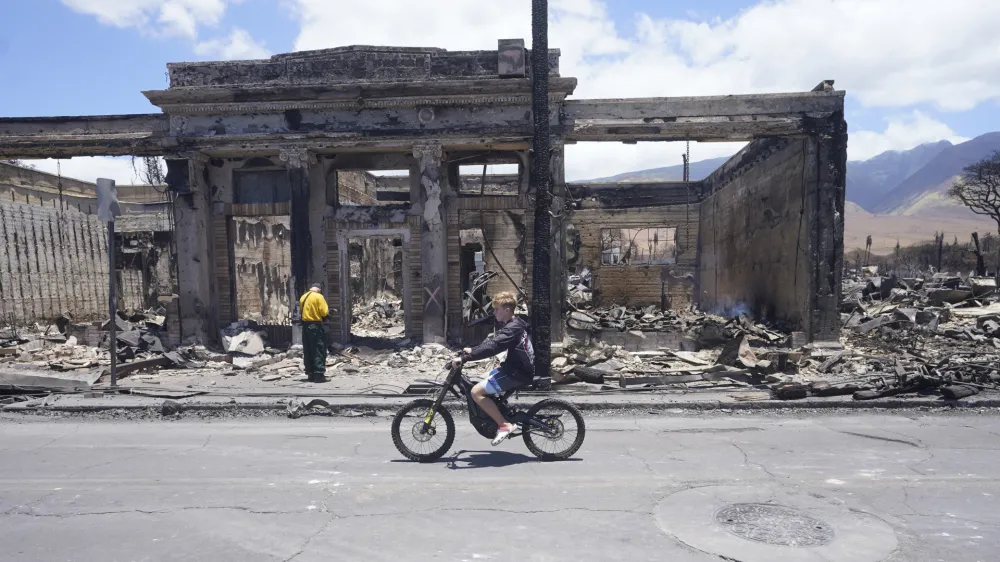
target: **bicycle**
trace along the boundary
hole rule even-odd
[[[403,406],[394,416],[391,428],[393,442],[399,452],[409,459],[420,462],[432,462],[444,456],[453,444],[456,432],[453,416],[443,403],[449,392],[460,400],[465,399],[468,405],[470,422],[480,435],[491,440],[496,435],[497,425],[473,400],[471,393],[475,383],[463,374],[461,367],[453,367],[450,362],[446,367],[450,371],[444,382],[420,381],[439,387],[433,400],[426,398],[415,400]],[[525,411],[516,405],[508,405],[508,398],[520,391],[536,388],[538,378],[528,385],[510,390],[498,396],[491,397],[496,403],[501,414],[519,428],[508,439],[521,436],[530,452],[543,461],[567,460],[582,446],[586,430],[582,414],[575,405],[559,399],[545,399],[530,406]],[[567,436],[572,436],[567,447],[551,451],[543,449],[542,445],[567,442]],[[433,442],[440,434],[438,420],[443,420],[444,440],[438,445]],[[407,431],[402,430],[407,418],[418,418]],[[416,446],[408,446],[402,442],[406,434],[413,438]],[[570,420],[575,427],[568,428]]]

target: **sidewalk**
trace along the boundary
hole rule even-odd
[[[0,411],[13,413],[60,412],[85,414],[120,410],[159,413],[166,399],[175,402],[185,411],[234,411],[249,410],[279,413],[286,410],[290,401],[306,403],[313,399],[321,399],[329,404],[331,413],[339,415],[390,415],[401,406],[420,397],[415,395],[380,395],[338,394],[316,389],[310,392],[285,389],[280,395],[272,392],[244,393],[238,395],[216,394],[189,395],[200,391],[190,389],[155,389],[156,396],[146,396],[95,392],[55,395],[3,406]],[[642,410],[649,411],[689,410],[710,411],[813,409],[838,409],[961,408],[1000,408],[1000,393],[985,393],[955,402],[935,397],[900,397],[863,401],[857,401],[848,396],[781,401],[771,399],[769,393],[757,390],[624,392],[607,391],[595,392],[575,392],[568,389],[559,391],[523,393],[514,402],[520,404],[530,404],[549,397],[563,398],[588,411]],[[452,397],[445,403],[453,410],[464,410],[465,405]]]

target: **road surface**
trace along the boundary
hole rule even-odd
[[[0,422],[0,559],[16,561],[285,561],[510,560],[833,561],[995,561],[1000,551],[1000,417],[995,414],[705,415],[669,413],[644,418],[588,416],[588,436],[576,459],[559,463],[536,463],[519,439],[494,448],[462,421],[450,456],[427,466],[404,461],[391,444],[388,418],[278,418],[220,421],[117,422],[87,419],[3,418]]]

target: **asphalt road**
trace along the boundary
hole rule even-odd
[[[588,437],[576,459],[559,463],[536,463],[519,439],[494,448],[463,422],[449,458],[427,466],[404,461],[391,444],[387,418],[324,418],[122,423],[82,419],[4,418],[0,424],[0,559],[15,561],[288,561],[507,560],[834,561],[996,561],[1000,552],[1000,416],[993,414],[853,414],[846,416],[664,415],[640,418],[588,417]]]

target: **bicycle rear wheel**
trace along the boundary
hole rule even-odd
[[[558,399],[546,399],[532,406],[526,413],[528,421],[521,425],[524,429],[523,439],[528,449],[542,461],[566,460],[579,450],[585,437],[585,425],[583,417],[578,408],[572,404]],[[532,421],[541,423],[545,429],[532,425]]]

